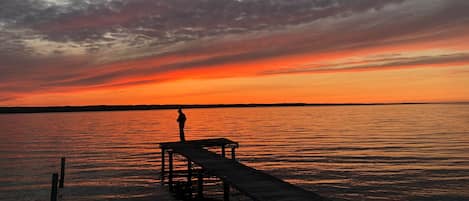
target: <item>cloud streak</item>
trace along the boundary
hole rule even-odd
[[[433,67],[469,65],[469,53],[455,53],[457,54],[445,55],[426,56],[414,57],[399,57],[383,59],[365,60],[357,61],[326,65],[313,65],[313,67],[292,67],[284,69],[265,71],[260,74],[264,75],[283,74],[306,73],[325,73],[348,72],[373,71],[382,70],[404,69],[411,68]]]

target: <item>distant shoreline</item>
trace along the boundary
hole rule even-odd
[[[29,113],[45,113],[68,112],[81,112],[104,111],[111,111],[154,110],[159,110],[176,109],[182,107],[186,109],[207,108],[238,108],[261,107],[293,107],[316,106],[362,106],[385,105],[400,105],[423,104],[442,104],[440,103],[429,103],[409,102],[407,103],[343,103],[331,104],[309,103],[285,103],[263,104],[188,104],[178,105],[174,104],[168,105],[102,105],[80,106],[61,106],[39,107],[0,107],[0,114]]]

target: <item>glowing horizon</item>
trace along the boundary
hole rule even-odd
[[[296,102],[311,103],[379,103],[402,102],[469,102],[469,44],[463,42],[469,39],[468,15],[469,2],[462,0],[447,1],[441,0],[413,0],[367,1],[363,2],[334,0],[314,1],[215,1],[126,0],[68,1],[39,0],[22,3],[12,0],[0,3],[0,49],[0,106],[102,105],[264,103]]]

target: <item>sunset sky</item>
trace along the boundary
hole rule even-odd
[[[293,102],[324,103],[418,102],[469,101],[469,0],[464,0],[0,0],[0,106],[18,106],[148,104],[264,103]]]

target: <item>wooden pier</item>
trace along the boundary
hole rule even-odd
[[[240,163],[236,159],[235,149],[238,147],[238,143],[224,138],[217,139],[197,140],[193,141],[160,143],[162,156],[161,167],[161,178],[164,184],[168,184],[170,191],[175,191],[175,187],[174,176],[175,172],[173,165],[173,154],[178,154],[184,157],[187,161],[186,182],[183,193],[187,195],[183,197],[190,199],[194,198],[203,199],[204,176],[210,176],[219,178],[223,183],[224,201],[229,201],[230,197],[230,188],[233,188],[255,201],[325,201],[329,200],[315,193],[300,188],[268,174]],[[208,148],[220,147],[221,154],[209,151]],[[226,149],[230,148],[231,158],[226,158]],[[197,172],[193,170],[194,165],[201,167]],[[195,198],[193,196],[193,189],[197,189]],[[196,179],[196,185],[193,185],[193,179]],[[168,159],[168,165],[166,165],[166,154]],[[177,183],[179,189],[180,183]]]

